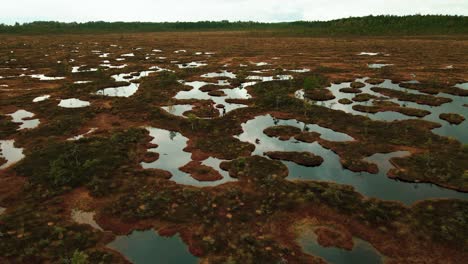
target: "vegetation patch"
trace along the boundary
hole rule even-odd
[[[430,114],[430,112],[426,110],[414,108],[404,107],[400,107],[399,105],[389,102],[384,102],[386,103],[379,102],[381,103],[376,103],[372,106],[357,105],[353,105],[353,110],[354,110],[367,113],[372,113],[374,114],[380,112],[384,112],[389,111],[398,112],[408,116],[423,117]]]
[[[352,250],[354,244],[352,238],[348,232],[344,231],[340,230],[340,231],[334,229],[326,226],[319,226],[314,231],[317,236],[317,242],[323,247],[334,247],[343,249],[348,250]]]
[[[338,102],[341,104],[348,105],[353,103],[353,101],[349,99],[345,98],[341,98],[343,99],[339,99]]]
[[[430,151],[401,158],[395,158],[391,160],[395,164],[396,168],[390,170],[389,175],[396,178],[413,182],[429,182],[444,186],[449,186],[454,189],[466,192],[468,191],[468,174],[467,176],[468,166],[465,160],[468,160],[468,147],[464,146],[458,146],[454,141],[454,146],[430,150]],[[445,158],[449,155],[450,159]]]
[[[278,179],[285,178],[288,174],[288,170],[286,166],[280,161],[270,160],[263,157],[257,156],[249,156],[251,157],[239,158],[232,161],[226,161],[220,164],[222,169],[228,171],[230,176],[234,178],[238,178],[240,180],[245,181],[250,179],[254,181],[263,181],[266,179]]]
[[[219,97],[221,96],[225,96],[227,95],[223,92],[225,91],[219,90],[214,90],[207,93],[209,94],[207,95]]]
[[[208,138],[210,137],[197,138],[193,146],[194,148],[202,151],[205,153],[211,154],[214,157],[221,159],[234,159],[238,157],[244,156],[248,156],[252,153],[255,148],[255,146],[249,143],[242,142],[238,139],[233,137],[224,137]],[[190,148],[186,150],[193,149],[189,147]]]
[[[350,84],[351,88],[354,88],[359,89],[365,87],[365,84],[361,82],[355,81]]]
[[[465,119],[464,117],[458,114],[454,113],[443,113],[439,115],[439,118],[448,122],[451,124],[455,124],[457,125],[463,122]]]
[[[304,97],[310,100],[317,101],[325,101],[330,100],[335,98],[331,92],[327,89],[326,88],[329,84],[328,80],[325,76],[316,74],[316,75],[309,76],[305,78],[304,79],[303,83]]]
[[[410,83],[401,83],[400,86],[410,89],[418,90],[418,91],[429,94],[437,94],[441,92],[459,96],[468,96],[468,90],[459,88],[457,87],[449,86],[446,84],[435,81],[430,81],[432,82]]]
[[[373,99],[377,98],[376,96],[368,94],[369,93],[360,93],[362,94],[358,94],[353,97],[352,100],[356,102],[365,102],[370,100]]]
[[[0,138],[3,139],[8,137],[16,133],[17,131],[18,125],[12,122],[10,118],[4,115],[0,115]]]
[[[58,214],[57,209],[52,209],[53,203],[42,204],[29,200],[30,205],[24,205],[12,211],[5,215],[0,216],[0,231],[2,235],[2,239],[0,239],[0,255],[6,263],[35,263],[48,262],[52,261],[58,263],[85,263],[79,261],[84,259],[90,263],[124,263],[108,252],[101,249],[96,250],[96,246],[103,238],[102,233],[96,232],[89,227],[84,225],[79,225],[66,220]]]
[[[269,151],[271,152],[267,152],[264,154],[271,158],[277,160],[282,160],[294,162],[294,163],[308,167],[313,167],[321,165],[323,161],[323,158],[312,153],[308,152],[289,152],[273,151]]]
[[[289,140],[290,138],[295,136],[301,133],[302,131],[301,129],[296,127],[284,125],[281,125],[277,126],[272,126],[265,129],[264,129],[263,133],[270,137],[276,137],[284,141]]]
[[[33,149],[29,151],[24,159],[15,166],[15,170],[18,174],[29,178],[32,183],[42,185],[54,192],[58,192],[81,186],[86,184],[93,192],[102,194],[111,188],[113,179],[119,168],[136,159],[136,145],[144,140],[147,131],[140,129],[130,129],[123,132],[116,132],[107,138],[101,137],[86,138],[76,141],[54,142],[49,142],[45,145],[37,146]]]
[[[295,139],[303,142],[312,143],[316,141],[320,138],[320,133],[314,132],[303,132],[293,138],[295,138]]]
[[[182,171],[188,173],[195,179],[199,181],[214,181],[219,180],[223,178],[221,174],[217,171],[211,167],[207,166],[201,164],[201,162],[195,161],[191,161],[179,169]]]
[[[365,81],[365,82],[373,85],[377,85],[383,83],[384,81],[384,79],[376,78],[370,78]]]
[[[345,87],[346,88],[342,88],[338,91],[345,93],[352,93],[357,94],[362,92],[359,88],[355,88]]]
[[[390,89],[377,87],[375,87],[371,88],[372,91],[380,93],[387,96],[397,98],[398,100],[405,101],[415,102],[415,103],[433,106],[439,106],[445,103],[447,103],[453,101],[449,98],[430,96],[431,95],[416,94],[399,91]]]

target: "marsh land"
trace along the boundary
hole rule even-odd
[[[28,35],[24,34],[0,35],[0,263],[154,263],[159,260],[169,263],[383,263],[463,263],[468,257],[468,39],[465,35],[431,36],[387,36],[307,37],[233,31]]]

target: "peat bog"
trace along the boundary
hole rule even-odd
[[[161,32],[90,35],[80,34],[46,36],[1,35],[0,43],[0,263],[152,263],[148,259],[177,263],[387,263],[463,263],[468,257],[468,73],[468,40],[465,36],[433,37],[358,37],[340,38],[255,35],[244,32]]]

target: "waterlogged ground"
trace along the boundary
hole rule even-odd
[[[468,188],[468,86],[467,41],[464,37],[405,39],[383,38],[367,39],[275,38],[236,33],[166,33],[162,34],[32,37],[0,37],[0,263],[70,262],[86,259],[91,263],[361,263],[461,263],[467,258]]]

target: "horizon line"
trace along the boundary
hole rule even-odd
[[[184,21],[180,20],[172,21],[134,21],[112,20],[99,20],[77,21],[68,21],[68,22],[57,20],[45,20],[40,19],[27,22],[21,22],[17,21],[8,23],[0,21],[0,25],[9,26],[21,25],[44,22],[52,22],[70,24],[81,24],[101,22],[110,23],[189,23],[212,22],[244,23],[248,22],[270,24],[284,23],[305,22],[329,22],[347,19],[359,18],[378,17],[404,17],[427,16],[435,16],[458,17],[468,17],[467,15],[439,14],[422,14],[417,14],[406,15],[384,14],[375,15],[357,16],[352,16],[339,18],[329,19],[319,20],[321,19],[313,20],[296,20],[272,21],[250,20],[231,20],[227,19],[217,20],[204,20]]]

